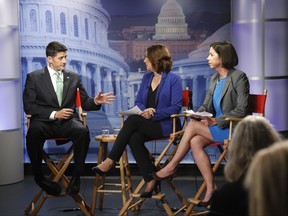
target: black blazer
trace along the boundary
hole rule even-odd
[[[248,194],[246,190],[243,185],[244,177],[241,177],[241,178],[234,182],[230,182],[225,184],[213,193],[211,200],[211,204],[209,216],[248,216]]]
[[[47,67],[43,68],[43,69],[32,72],[27,75],[25,86],[23,94],[23,98],[24,110],[26,114],[31,114],[33,118],[44,121],[50,121],[49,117],[53,111],[57,111],[63,108],[70,108],[74,110],[74,117],[78,118],[78,115],[76,111],[76,100],[75,102],[77,88],[81,89],[80,90],[81,100],[82,104],[82,108],[87,111],[94,110],[99,110],[101,107],[101,105],[96,105],[93,98],[89,97],[86,91],[82,85],[80,79],[79,75],[73,72],[66,70],[63,71],[64,84],[63,91],[63,99],[62,104],[63,105],[59,106],[55,90],[54,90],[50,75]]]

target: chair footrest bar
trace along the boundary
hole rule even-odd
[[[98,188],[97,193],[122,193],[122,190],[118,190],[104,189],[99,190]]]
[[[159,193],[154,195],[150,198],[153,199],[160,200],[165,198],[165,194],[163,193]],[[140,198],[140,195],[142,194],[132,194],[129,196],[136,198]]]
[[[56,196],[52,195],[47,195],[49,194],[43,195],[46,196],[48,198],[54,198],[57,197],[55,198],[60,197],[58,198],[62,197],[66,197],[69,196],[66,192],[62,192],[62,193]]]
[[[103,185],[107,186],[108,186],[112,187],[110,186],[119,187],[123,186],[119,183],[106,183]],[[102,185],[98,187],[100,188],[99,189],[103,187],[104,186]],[[125,184],[126,187],[128,187],[128,184]]]
[[[183,206],[176,211],[175,210],[174,215],[176,215],[181,212],[184,211],[185,211],[185,209],[189,206],[185,205]]]

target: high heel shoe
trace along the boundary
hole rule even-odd
[[[99,169],[98,166],[96,166],[92,168],[92,171],[95,172],[95,173],[100,175],[101,176],[105,175],[111,170],[109,170],[105,172]]]
[[[144,191],[140,196],[140,198],[151,198],[153,194],[153,192],[154,190],[156,194],[160,193],[161,189],[161,183],[160,181],[156,181],[155,185],[154,186],[151,191],[147,192]]]
[[[176,177],[177,176],[176,169],[171,175],[164,177],[163,178],[158,176],[156,172],[151,173],[152,178],[158,181],[164,181],[162,180],[172,179]]]
[[[210,207],[211,198],[209,201],[204,202],[201,200],[193,198],[188,198],[188,202],[190,202],[190,203],[195,205],[199,207],[203,207],[209,209]]]

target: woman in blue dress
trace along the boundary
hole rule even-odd
[[[238,56],[234,47],[228,40],[211,43],[208,57],[207,58],[209,66],[217,72],[211,77],[209,87],[204,101],[202,105],[198,110],[199,112],[206,111],[212,113],[214,117],[202,117],[200,121],[191,119],[185,130],[185,131],[176,153],[171,161],[162,169],[156,173],[151,174],[156,180],[162,180],[171,176],[175,173],[177,166],[184,158],[191,148],[194,159],[206,183],[207,189],[204,197],[198,205],[207,206],[210,202],[212,195],[216,188],[211,167],[210,159],[205,150],[206,146],[213,142],[221,142],[228,138],[229,132],[229,122],[224,119],[227,117],[245,117],[248,113],[248,101],[250,85],[247,77],[245,73],[234,68],[238,63]]]

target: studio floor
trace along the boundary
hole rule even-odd
[[[7,216],[18,216],[25,215],[24,210],[39,189],[31,175],[25,175],[24,180],[20,182],[8,185],[4,185],[0,186],[0,215]],[[84,215],[77,207],[74,201],[71,197],[61,197],[57,198],[50,198],[45,201],[38,215],[41,216],[77,216]],[[196,189],[201,185],[202,178],[198,176],[187,176],[183,177],[179,176],[173,179],[173,181],[185,198],[192,197],[195,193]],[[101,210],[98,209],[98,204],[94,214],[99,216],[106,215],[118,215],[119,212],[122,206],[121,194],[110,193],[106,193],[104,197],[104,208]],[[140,215],[151,216],[166,215],[162,205],[159,201],[148,199],[142,204],[140,211],[135,212],[129,211],[129,215]],[[88,205],[91,205],[92,201],[93,187],[94,177],[92,176],[81,177],[81,188],[80,192]],[[172,208],[177,209],[181,206],[180,203],[166,182],[162,182],[162,192],[166,193],[166,198]],[[139,176],[132,176],[132,182],[134,187],[138,184],[141,179]],[[224,183],[222,176],[216,176],[216,181],[217,187]],[[106,177],[112,181],[118,181],[118,176]],[[195,208],[196,212],[202,209]],[[185,212],[177,214],[182,216]]]

